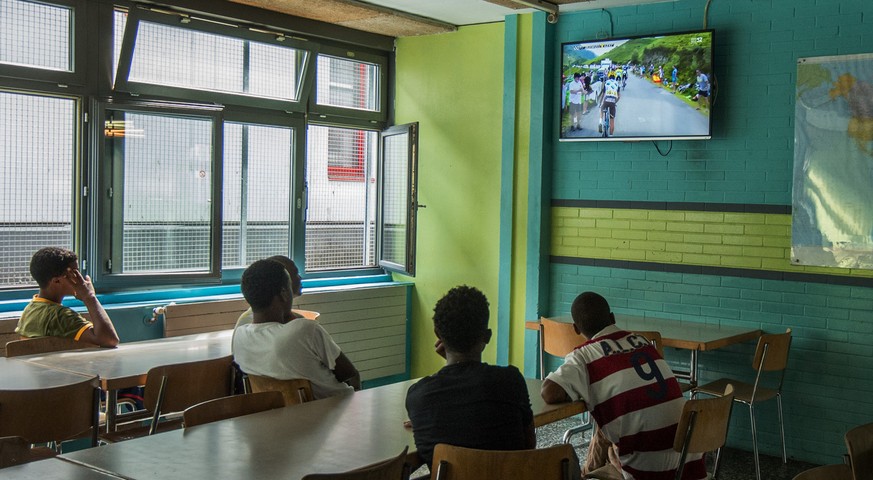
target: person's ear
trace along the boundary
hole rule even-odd
[[[573,324],[573,328],[574,332],[578,335],[582,335],[582,333],[578,326],[574,322]]]
[[[490,329],[486,329],[485,333],[483,335],[483,343],[487,345],[490,341],[492,337],[492,330]]]
[[[610,316],[611,324],[616,324],[616,322],[614,313],[610,312]]]

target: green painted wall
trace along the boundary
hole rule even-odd
[[[501,141],[502,135],[503,57],[503,22],[460,28],[457,32],[431,36],[402,38],[397,41],[395,115],[397,124],[419,121],[420,125],[419,162],[419,202],[428,207],[418,212],[417,274],[412,299],[412,342],[411,375],[415,377],[433,373],[445,362],[433,352],[432,310],[436,302],[448,289],[460,284],[475,286],[483,291],[491,303],[491,326],[496,329],[496,305],[497,299]],[[485,352],[485,360],[494,363],[496,346],[492,343]]]

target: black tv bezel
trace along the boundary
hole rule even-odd
[[[561,93],[563,85],[561,81],[563,70],[564,49],[566,45],[573,45],[589,43],[616,41],[627,41],[644,38],[675,36],[699,33],[710,33],[710,70],[709,75],[711,84],[714,73],[715,53],[715,29],[702,29],[651,34],[622,36],[598,39],[583,40],[562,42],[558,54],[557,68],[558,88],[556,99],[558,141],[570,143],[587,142],[633,142],[671,140],[712,140],[713,128],[713,118],[710,102],[710,113],[708,117],[708,133],[704,135],[686,135],[680,134],[674,135],[644,136],[630,136],[626,137],[616,136],[605,137],[599,136],[565,138],[561,126],[562,119],[561,102]]]

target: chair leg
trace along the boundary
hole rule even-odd
[[[716,480],[718,474],[722,449],[721,447],[716,450],[716,457],[715,459],[713,471],[711,477],[712,480]]]
[[[782,444],[782,454],[783,464],[787,464],[787,453],[786,448],[784,426],[783,411],[781,397],[781,393],[777,393],[777,404],[778,414],[780,425],[780,429]]]
[[[562,439],[562,443],[569,444],[572,436],[578,433],[580,433],[593,428],[588,411],[582,413],[582,421],[580,425],[572,427],[565,432]]]
[[[749,406],[750,411],[751,427],[752,433],[753,451],[755,464],[756,478],[757,480],[761,480],[761,476],[760,469],[758,452],[757,437],[755,416],[754,405]]]

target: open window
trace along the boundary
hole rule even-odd
[[[415,276],[416,245],[416,227],[417,209],[425,207],[417,203],[418,123],[413,123],[391,127],[382,133],[381,163],[380,228],[380,264],[384,269]]]

